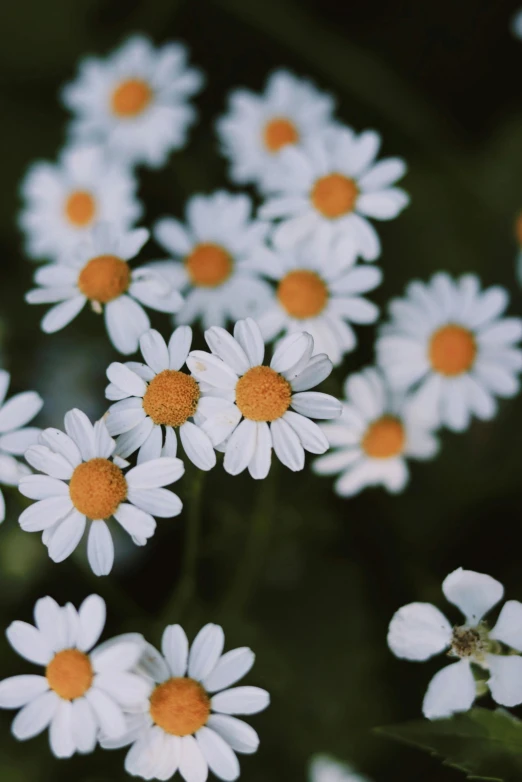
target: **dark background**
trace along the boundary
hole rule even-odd
[[[74,76],[78,60],[87,53],[106,54],[130,32],[148,32],[158,44],[176,37],[191,46],[191,61],[204,69],[209,83],[197,101],[202,116],[185,151],[173,155],[163,171],[139,171],[146,226],[162,213],[180,215],[184,200],[194,193],[227,186],[226,166],[217,152],[212,120],[224,110],[226,92],[237,85],[260,90],[270,69],[284,65],[338,96],[340,118],[358,130],[373,126],[383,133],[383,155],[402,155],[410,165],[405,184],[413,204],[396,222],[382,225],[384,284],[371,296],[382,306],[413,277],[425,279],[438,270],[478,273],[485,284],[503,283],[512,293],[511,314],[521,313],[521,293],[515,281],[513,221],[522,205],[522,43],[510,36],[509,23],[518,3],[498,0],[420,0],[340,3],[336,0],[203,0],[199,1],[131,0],[122,4],[88,0],[20,0],[3,5],[0,15],[1,184],[0,189],[0,302],[2,363],[13,372],[12,391],[36,388],[47,401],[40,423],[61,427],[65,410],[77,405],[94,417],[104,412],[105,367],[116,358],[100,321],[87,310],[62,333],[45,337],[37,326],[45,308],[25,306],[22,294],[30,287],[32,270],[16,228],[19,182],[31,160],[55,157],[64,141],[66,116],[57,99],[58,88]],[[17,525],[22,499],[7,491],[8,516],[0,532],[0,628],[17,618],[30,621],[33,601],[45,594],[77,603],[97,590],[109,603],[107,634],[136,629],[158,644],[164,624],[181,620],[191,637],[206,620],[224,623],[228,647],[251,644],[259,659],[247,682],[264,686],[273,693],[270,710],[250,720],[262,736],[259,754],[241,758],[243,780],[305,780],[309,755],[324,750],[353,763],[377,782],[450,782],[463,776],[412,750],[395,746],[371,734],[372,727],[418,717],[425,686],[444,659],[424,665],[396,661],[386,647],[387,623],[396,608],[413,600],[435,601],[446,611],[439,587],[443,577],[458,565],[489,573],[504,582],[508,597],[522,599],[520,491],[522,402],[503,402],[493,423],[476,423],[463,435],[442,434],[443,450],[435,462],[413,466],[411,484],[400,498],[375,489],[349,501],[334,497],[331,480],[280,468],[263,484],[226,475],[220,465],[205,479],[202,528],[195,589],[172,596],[179,579],[187,516],[159,522],[159,531],[144,550],[134,548],[123,535],[118,542],[119,558],[111,577],[97,580],[86,567],[83,549],[61,566],[50,563],[38,535],[22,534]],[[107,752],[60,762],[49,754],[46,735],[20,745],[9,735],[10,712],[0,714],[0,778],[6,782],[81,780],[95,782],[124,779],[123,752]],[[335,393],[346,375],[372,361],[374,329],[360,327],[360,345],[328,383]],[[0,637],[1,676],[31,671]],[[192,473],[189,469],[178,489],[189,509]],[[167,316],[158,316],[153,322],[168,336]],[[159,254],[151,242],[143,257]]]

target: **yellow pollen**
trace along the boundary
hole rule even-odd
[[[82,293],[90,300],[102,303],[107,303],[123,294],[129,287],[131,278],[129,266],[126,262],[116,256],[110,255],[101,255],[89,260],[80,273],[78,280],[78,286]]]
[[[233,260],[231,255],[221,246],[211,243],[201,243],[195,247],[191,253],[185,260],[185,264],[187,272],[193,284],[197,286],[206,287],[217,287],[224,283],[232,273],[233,267]]]
[[[378,459],[386,459],[394,457],[398,455],[403,451],[405,444],[405,433],[402,423],[396,418],[392,416],[383,416],[370,424],[363,437],[361,445],[366,454],[371,458]]]
[[[328,301],[328,290],[326,285],[316,272],[306,270],[292,270],[280,281],[277,291],[277,297],[280,303],[290,316],[299,319],[304,319],[317,316],[322,312]]]
[[[127,482],[120,468],[105,458],[94,458],[77,466],[74,471],[69,484],[69,491],[72,502],[78,511],[93,520],[106,519],[113,515],[119,505],[127,498]]]
[[[78,190],[72,192],[66,200],[64,208],[65,215],[68,221],[75,227],[81,228],[90,224],[94,218],[96,210],[96,204],[92,195],[88,191]]]
[[[72,648],[57,652],[46,668],[46,677],[50,688],[62,698],[69,701],[83,696],[90,687],[93,679],[93,670],[89,657],[77,649]]]
[[[250,369],[241,377],[236,385],[236,404],[245,418],[255,421],[273,421],[283,416],[290,406],[292,392],[290,384],[285,378],[270,367],[260,365]]]
[[[272,153],[278,152],[282,148],[287,145],[299,142],[299,134],[297,129],[291,121],[283,117],[275,117],[266,124],[264,128],[263,135],[264,142],[268,150]]]
[[[112,94],[111,101],[111,105],[113,113],[122,118],[130,118],[135,117],[143,112],[147,107],[152,99],[153,93],[151,88],[145,81],[138,79],[128,79],[119,84]]]
[[[519,245],[522,246],[522,213],[520,213],[517,218],[515,222],[515,236]]]
[[[190,678],[177,677],[170,679],[156,687],[150,698],[150,714],[154,722],[167,733],[176,736],[184,736],[193,734],[205,725],[210,715],[210,698],[202,686],[196,681]]]
[[[143,398],[143,408],[147,415],[152,419],[155,424],[178,427],[185,423],[187,419],[195,414],[200,396],[199,385],[193,377],[182,372],[173,370],[164,370],[153,378]]]
[[[457,376],[469,370],[473,364],[478,350],[474,336],[468,329],[456,324],[449,324],[437,330],[431,338],[429,346],[429,359],[434,370],[446,376]]]
[[[357,186],[353,180],[338,173],[333,173],[318,179],[313,186],[311,193],[311,200],[316,209],[326,217],[332,219],[337,218],[352,211],[354,208],[359,192]]]

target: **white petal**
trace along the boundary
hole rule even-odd
[[[74,467],[78,466],[82,460],[81,454],[79,449],[75,442],[66,434],[59,429],[51,428],[47,428],[41,432],[39,439],[41,443],[49,448],[54,452],[62,456]]]
[[[74,509],[57,527],[53,533],[48,545],[49,556],[54,562],[58,563],[63,561],[75,550],[81,539],[85,530],[86,521],[86,517]]]
[[[49,685],[45,676],[31,675],[19,675],[5,679],[0,682],[0,708],[18,708],[24,706],[31,701],[48,690]]]
[[[231,781],[237,779],[240,773],[239,763],[235,754],[228,744],[215,732],[211,728],[203,727],[196,733],[196,738],[200,748],[210,768],[216,776],[225,781]]]
[[[112,455],[115,447],[115,442],[109,434],[104,418],[95,422],[94,427],[95,450],[97,457],[107,459]]]
[[[36,500],[46,499],[57,496],[69,496],[69,490],[67,484],[57,479],[42,475],[32,475],[21,478],[19,485],[19,491],[26,497]]]
[[[510,647],[518,651],[522,652],[522,602],[511,600],[506,602],[502,608],[496,624],[490,633],[490,637],[498,640]]]
[[[143,397],[147,389],[147,383],[133,371],[123,363],[113,362],[108,367],[106,373],[109,380],[120,389],[129,395]]]
[[[282,419],[277,419],[271,423],[271,432],[274,451],[281,462],[286,466],[293,471],[298,471],[304,469],[304,450],[298,436],[288,423]]]
[[[37,445],[28,449],[25,455],[26,461],[35,469],[45,473],[55,478],[67,480],[72,477],[73,469],[70,463],[61,455],[53,452],[47,446]]]
[[[147,364],[154,372],[159,373],[169,368],[169,352],[164,339],[155,329],[150,329],[142,335],[140,339],[140,348],[143,356]]]
[[[55,600],[48,596],[37,600],[34,609],[34,617],[36,626],[48,643],[54,652],[60,651],[68,647],[68,625],[65,613]]]
[[[207,471],[213,468],[216,463],[216,456],[209,437],[204,431],[190,421],[186,421],[179,429],[179,434],[185,453],[193,464],[200,469]]]
[[[128,671],[134,667],[138,662],[143,650],[143,638],[138,634],[124,634],[100,645],[92,651],[90,656],[94,671],[97,673],[106,673]]]
[[[189,676],[199,681],[203,680],[210,672],[214,667],[222,652],[224,644],[224,633],[222,628],[218,625],[209,623],[201,629],[194,640],[189,654],[188,671]]]
[[[148,697],[151,691],[151,686],[147,679],[130,672],[120,672],[112,670],[106,673],[97,674],[94,679],[93,686],[102,690],[118,703],[121,706],[126,709],[138,708],[148,703]]]
[[[283,416],[283,420],[287,422],[297,434],[304,449],[310,453],[321,454],[328,450],[329,446],[328,440],[317,424],[305,417],[297,413],[288,410]]]
[[[100,726],[102,732],[109,738],[116,738],[122,735],[126,729],[126,725],[125,718],[121,709],[110,697],[99,690],[92,688],[84,695],[95,714]]]
[[[219,734],[235,751],[247,754],[253,753],[257,751],[259,744],[259,738],[255,730],[249,725],[243,721],[228,715],[212,714],[208,720],[207,725]]]
[[[135,257],[140,251],[149,238],[150,234],[148,230],[144,228],[136,228],[128,232],[120,238],[118,252],[122,259],[126,261]]]
[[[490,609],[500,601],[504,592],[502,584],[488,575],[459,568],[445,578],[442,587],[446,599],[458,607],[464,615],[468,623],[476,625]]]
[[[217,388],[234,390],[238,379],[237,374],[220,359],[212,354],[202,351],[196,350],[191,351],[187,359],[187,366],[196,379],[201,382],[205,382]]]
[[[301,371],[299,375],[291,381],[292,388],[294,392],[300,392],[305,391],[318,385],[331,374],[333,367],[331,360],[324,354],[319,354],[312,357],[305,368]]]
[[[263,710],[269,705],[270,699],[269,693],[260,688],[248,686],[229,689],[214,695],[211,701],[212,709],[218,712],[226,714],[252,714],[257,713]]]
[[[272,446],[272,437],[269,425],[265,422],[256,422],[256,436],[254,453],[248,465],[249,472],[252,477],[257,480],[263,480],[268,474],[271,466]]]
[[[491,654],[486,658],[488,663],[491,674],[488,684],[493,698],[498,704],[508,707],[513,707],[522,703],[522,658],[519,656],[502,656]]]
[[[73,509],[72,501],[69,496],[63,496],[52,497],[36,502],[21,513],[19,520],[20,525],[23,530],[29,532],[41,531],[52,526],[57,522],[65,518]]]
[[[105,601],[98,595],[92,594],[84,600],[80,607],[79,612],[80,628],[76,646],[81,650],[85,652],[91,649],[98,640],[104,628],[106,619],[106,608]]]
[[[128,355],[133,353],[137,350],[140,337],[150,326],[150,321],[141,305],[125,294],[110,302],[105,308],[105,323],[110,338],[115,348],[121,353]]]
[[[265,348],[263,339],[258,325],[251,317],[237,322],[234,328],[234,337],[243,349],[249,361],[251,367],[261,365],[263,362]]]
[[[151,679],[155,682],[163,682],[170,678],[171,674],[166,662],[161,654],[155,647],[144,641],[142,652],[137,666],[134,671]]]
[[[339,417],[342,411],[342,405],[336,398],[330,395],[319,392],[312,392],[308,391],[295,394],[292,396],[291,405],[295,411],[309,418],[324,419],[329,419]]]
[[[187,782],[206,782],[208,774],[208,766],[196,741],[192,736],[184,736],[181,741],[181,754],[179,768],[180,773]]]
[[[56,757],[61,758],[70,758],[74,753],[76,748],[72,728],[72,702],[61,700],[51,722],[49,734],[50,744],[51,750]]]
[[[289,335],[281,340],[278,344],[270,364],[271,368],[281,374],[300,374],[296,369],[301,363],[306,356],[307,358],[302,370],[310,358],[313,351],[313,340],[309,333],[302,332],[298,332]]]
[[[171,518],[179,515],[182,509],[182,504],[178,496],[169,490],[158,488],[156,489],[129,489],[128,498],[131,503],[154,517]]]
[[[145,443],[155,428],[153,421],[148,417],[146,417],[118,437],[115,448],[115,453],[125,459],[133,453]],[[122,417],[118,416],[116,423],[110,411],[107,422],[111,430],[124,426],[124,421]]]
[[[38,443],[41,430],[35,427],[26,427],[17,431],[8,433],[0,436],[0,450],[5,451],[13,455],[20,456],[24,455],[28,448]]]
[[[64,421],[67,434],[71,437],[78,447],[85,462],[96,457],[94,432],[94,428],[85,413],[78,409],[74,409],[66,413]]]
[[[35,392],[24,392],[14,396],[3,405],[0,410],[0,432],[8,432],[14,429],[22,427],[34,418],[41,409],[43,405],[43,401],[39,394]]]
[[[86,298],[82,295],[62,302],[56,305],[49,310],[42,320],[41,327],[44,332],[49,334],[54,333],[60,330],[73,320],[76,316],[83,308],[86,302]]]
[[[232,475],[236,475],[242,472],[247,467],[253,456],[255,450],[257,429],[256,422],[244,418],[231,435],[226,446],[224,462],[224,467],[227,472]]]
[[[470,709],[476,697],[476,687],[470,664],[467,660],[462,660],[444,668],[433,677],[428,687],[423,703],[423,714],[429,719],[447,718],[458,712],[463,712]]]
[[[395,614],[390,623],[387,641],[391,650],[397,657],[410,660],[426,660],[449,647],[452,635],[452,627],[444,615],[434,606],[428,603],[413,603],[402,607]]]
[[[137,463],[140,464],[155,459],[160,458],[162,454],[163,437],[162,432],[162,427],[158,425],[154,425],[147,437],[140,447],[137,459]]]
[[[168,344],[169,360],[169,368],[174,370],[179,371],[185,363],[190,350],[192,339],[192,329],[188,326],[179,326],[172,334]]]
[[[242,375],[246,373],[250,367],[250,363],[244,351],[237,341],[224,329],[220,327],[212,327],[205,332],[205,339],[212,353],[216,355],[230,367],[238,375]]]
[[[255,656],[251,649],[245,647],[232,650],[221,656],[214,668],[203,680],[203,685],[208,692],[215,692],[229,687],[241,679],[252,667],[255,660]]]
[[[129,471],[126,475],[126,479],[129,487],[136,489],[157,488],[172,484],[178,480],[184,474],[184,464],[179,458],[162,457],[159,459],[153,460],[137,466]]]
[[[128,503],[121,503],[115,512],[114,517],[132,538],[139,538],[147,539],[153,536],[156,528],[156,521],[150,514]]]
[[[78,698],[72,702],[72,733],[75,744],[80,753],[89,753],[94,751],[97,742],[98,732],[98,725],[91,707],[85,698]]]
[[[158,243],[162,245],[168,252],[183,256],[189,253],[192,248],[192,242],[184,226],[176,220],[172,218],[164,218],[157,221],[154,226],[154,237]]]
[[[49,691],[39,696],[26,705],[17,715],[13,721],[11,730],[14,736],[19,740],[25,740],[41,733],[49,725],[55,714],[60,704],[60,700],[56,693]]]
[[[111,534],[107,525],[104,520],[96,520],[91,523],[88,539],[87,553],[89,562],[94,573],[99,576],[108,575],[111,571],[114,559],[114,546]]]

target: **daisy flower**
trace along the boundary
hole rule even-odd
[[[265,182],[277,171],[281,150],[287,146],[312,140],[332,123],[332,113],[336,104],[331,96],[316,89],[312,83],[305,79],[298,78],[286,70],[277,70],[268,77],[264,92],[260,95],[245,89],[236,89],[230,94],[228,112],[217,121],[217,131],[223,154],[230,160],[230,175],[233,182],[240,184],[255,183],[263,188]]]
[[[154,236],[160,245],[177,260],[168,265],[172,272],[172,282],[185,295],[185,303],[175,318],[178,324],[190,324],[200,317],[205,328],[215,325],[223,326],[228,319],[234,320],[251,315],[256,318],[272,294],[269,285],[256,274],[244,267],[252,255],[261,247],[268,230],[268,224],[251,218],[252,205],[249,196],[218,191],[209,196],[196,195],[189,200],[186,207],[186,226],[173,218],[165,218],[155,223]]]
[[[389,492],[397,493],[403,490],[410,478],[406,459],[431,459],[438,451],[438,442],[432,433],[431,428],[423,419],[410,411],[407,396],[392,394],[383,376],[377,369],[369,368],[346,378],[345,387],[346,401],[339,422],[321,425],[322,430],[334,451],[316,460],[313,465],[314,472],[324,475],[341,473],[335,484],[335,491],[341,496],[353,496],[368,486],[383,485]]]
[[[210,438],[201,428],[190,420],[197,415],[201,399],[199,383],[189,374],[181,371],[191,347],[192,331],[189,326],[180,326],[173,333],[168,344],[156,330],[149,330],[140,339],[141,352],[146,363],[130,362],[125,364],[112,363],[106,371],[110,382],[106,389],[106,398],[117,401],[110,407],[106,423],[111,436],[121,435],[117,440],[116,451],[120,457],[126,458],[139,448],[138,463],[165,456],[175,457],[177,450],[177,428],[186,456],[200,469],[209,470],[216,464],[216,455]]]
[[[351,767],[332,758],[326,755],[320,754],[312,758],[309,768],[309,782],[369,782],[368,778],[354,771]]]
[[[179,43],[169,43],[156,49],[146,37],[136,35],[128,39],[123,45],[104,60],[91,57],[81,61],[78,78],[64,88],[62,94],[63,104],[76,115],[71,126],[73,136],[79,140],[104,144],[109,155],[131,164],[143,163],[154,168],[164,165],[170,152],[185,146],[188,128],[196,119],[196,113],[187,100],[201,89],[203,78],[198,70],[187,67],[187,49]]]
[[[208,624],[198,633],[190,649],[184,630],[178,625],[169,625],[163,634],[162,655],[151,646],[147,645],[140,666],[146,672],[150,687],[149,699],[141,715],[133,715],[129,721],[129,733],[120,740],[102,741],[102,746],[110,749],[133,743],[125,759],[125,769],[131,775],[151,779],[168,780],[178,771],[187,782],[205,782],[209,769],[222,780],[236,780],[240,772],[236,752],[250,754],[255,753],[260,742],[257,733],[249,724],[231,715],[257,714],[269,705],[269,695],[265,690],[250,686],[231,687],[251,670],[255,659],[254,653],[247,647],[238,648],[223,654],[224,634],[220,625]]]
[[[309,418],[326,419],[339,417],[341,410],[341,403],[331,395],[308,390],[329,376],[333,365],[325,354],[314,355],[314,339],[307,333],[296,333],[284,338],[276,349],[269,366],[263,364],[265,348],[259,327],[251,318],[236,323],[233,337],[222,328],[214,327],[205,332],[205,338],[212,353],[196,350],[189,354],[186,364],[205,390],[200,409],[202,420],[201,427],[209,436],[216,447],[220,446],[225,451],[224,468],[234,476],[247,468],[254,479],[266,478],[270,468],[272,447],[281,462],[295,472],[304,468],[304,450],[318,454],[328,450],[328,441],[317,425]]]
[[[445,578],[442,586],[443,592],[448,601],[459,608],[465,618],[465,624],[452,627],[444,615],[430,603],[412,603],[398,610],[391,621],[388,636],[388,646],[397,657],[414,661],[424,661],[448,649],[449,656],[457,658],[458,662],[448,665],[436,674],[430,683],[423,702],[423,714],[430,719],[442,718],[470,709],[476,697],[483,694],[486,682],[494,701],[503,706],[512,707],[522,703],[522,658],[514,652],[522,652],[522,603],[512,600],[505,602],[495,625],[491,630],[483,618],[503,597],[504,589],[501,583],[487,575],[459,568]],[[490,678],[485,682],[481,675],[484,670]]]
[[[481,292],[479,278],[474,275],[465,275],[455,280],[444,273],[437,273],[429,283],[411,282],[407,288],[405,298],[393,300],[390,305],[391,321],[383,327],[376,344],[378,359],[392,388],[402,391],[411,390],[413,405],[421,416],[435,427],[443,425],[455,431],[463,431],[468,427],[472,414],[483,420],[490,420],[498,409],[495,397],[512,397],[519,392],[518,375],[522,369],[522,351],[515,346],[522,338],[522,320],[518,318],[501,318],[508,302],[507,292],[499,287],[492,287]]]
[[[332,127],[313,139],[296,146],[289,146],[280,153],[278,166],[267,186],[272,194],[261,208],[260,215],[263,219],[280,219],[273,236],[276,245],[286,248],[308,238],[318,231],[327,235],[342,236],[351,252],[368,261],[374,261],[380,254],[380,243],[377,233],[367,218],[386,220],[394,218],[407,206],[409,199],[406,192],[392,185],[405,174],[405,163],[400,158],[387,158],[375,164],[375,160],[380,144],[380,136],[373,131],[365,131],[358,136],[348,127]]]
[[[108,158],[103,148],[91,145],[70,147],[63,152],[57,164],[38,162],[31,166],[22,184],[22,193],[25,203],[19,222],[26,235],[26,251],[34,259],[50,258],[55,259],[65,252],[73,250],[74,246],[99,222],[109,222],[119,230],[128,230],[141,215],[142,208],[135,194],[137,182],[130,170]]]
[[[182,305],[182,298],[178,291],[174,290],[166,273],[162,273],[160,264],[146,264],[137,269],[132,270],[127,262],[139,253],[149,236],[149,232],[142,228],[126,232],[118,231],[106,224],[100,224],[93,229],[87,238],[76,246],[74,252],[64,254],[59,262],[46,265],[35,272],[34,281],[39,286],[26,294],[26,301],[31,304],[54,303],[43,319],[40,327],[46,333],[54,333],[73,321],[89,300],[94,311],[98,313],[104,312],[105,325],[111,342],[118,351],[124,354],[136,352],[141,335],[150,328],[150,321],[141,304],[163,312],[173,313]]]
[[[115,638],[93,649],[104,628],[106,613],[105,601],[97,595],[89,595],[77,611],[70,602],[62,608],[49,596],[36,601],[34,611],[35,626],[22,621],[14,621],[6,631],[8,641],[18,654],[33,664],[45,667],[44,675],[26,674],[11,677],[0,682],[0,708],[21,709],[12,723],[12,732],[17,739],[25,740],[42,733],[48,726],[51,750],[58,758],[67,758],[76,753],[89,753],[94,750],[101,733],[115,739],[126,731],[124,710],[141,707],[147,702],[148,688],[143,678],[131,672],[143,652],[144,640],[136,634]]]
[[[163,488],[178,480],[185,470],[180,459],[167,457],[151,460],[124,473],[121,460],[110,460],[115,450],[115,441],[110,437],[103,419],[93,425],[82,411],[74,408],[65,415],[65,432],[52,428],[45,429],[40,435],[38,445],[31,446],[24,455],[31,466],[46,475],[31,475],[21,479],[19,488],[22,495],[38,501],[25,510],[19,518],[20,527],[26,532],[42,532],[42,541],[47,547],[50,558],[55,562],[62,562],[75,550],[85,531],[87,519],[91,520],[87,548],[89,562],[95,575],[106,575],[111,571],[114,558],[114,545],[107,521],[113,517],[130,536],[136,545],[143,546],[155,532],[156,524],[154,516],[171,518],[181,513],[182,505],[177,495]],[[130,419],[136,411],[131,410],[127,414]]]
[[[0,484],[16,487],[22,477],[30,474],[30,469],[16,458],[24,454],[27,448],[37,442],[41,429],[27,425],[39,412],[43,405],[43,401],[39,394],[33,391],[18,393],[5,402],[6,396],[10,382],[10,374],[4,370],[0,370]],[[0,488],[0,524],[5,518],[5,501],[3,493]]]

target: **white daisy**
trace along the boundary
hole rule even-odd
[[[189,354],[187,365],[205,393],[197,410],[201,420],[201,428],[208,434],[215,446],[225,450],[224,468],[234,476],[247,468],[254,479],[266,478],[270,468],[272,447],[280,461],[295,472],[304,468],[305,450],[317,454],[328,450],[328,441],[317,425],[309,418],[326,419],[339,417],[342,403],[330,395],[308,391],[329,376],[333,363],[323,354],[313,355],[314,347],[313,337],[303,332],[290,335],[282,340],[276,349],[269,366],[263,364],[265,348],[259,327],[251,318],[236,322],[233,337],[222,328],[214,327],[205,332],[205,338],[212,353],[196,350]]]
[[[402,189],[392,186],[406,171],[404,160],[397,158],[390,158],[374,163],[380,144],[380,137],[375,131],[365,131],[358,136],[348,127],[333,127],[299,146],[289,146],[280,153],[278,166],[270,180],[269,189],[273,194],[260,209],[262,219],[277,219],[281,221],[274,231],[274,242],[281,247],[290,247],[320,231],[328,235],[342,236],[351,253],[368,261],[376,260],[381,251],[379,237],[367,218],[388,220],[396,217],[409,202],[408,196]]]
[[[178,496],[164,487],[178,480],[184,473],[183,463],[178,458],[162,457],[137,466],[125,473],[116,461],[110,460],[115,450],[115,441],[110,437],[103,419],[93,425],[82,411],[74,408],[65,415],[65,433],[52,427],[40,433],[39,444],[30,447],[24,456],[30,465],[46,475],[31,475],[21,479],[19,489],[23,495],[37,501],[24,511],[19,518],[20,527],[27,532],[42,532],[42,541],[47,547],[50,558],[57,563],[65,560],[76,548],[84,533],[87,519],[91,520],[87,548],[89,562],[95,575],[107,575],[111,570],[114,558],[114,545],[107,521],[113,516],[131,537],[135,544],[141,546],[155,533],[156,524],[154,516],[170,518],[181,513],[182,505]],[[136,410],[131,408],[126,412],[129,420],[136,416]]]
[[[106,422],[109,433],[113,436],[119,435],[115,450],[121,458],[126,458],[139,448],[138,463],[165,456],[175,457],[177,450],[177,428],[186,456],[200,469],[209,470],[216,464],[216,455],[210,438],[202,429],[190,420],[197,415],[201,394],[198,382],[190,375],[181,371],[191,347],[192,331],[189,326],[180,326],[173,333],[167,346],[162,336],[156,330],[149,330],[140,339],[141,352],[146,363],[129,362],[125,364],[112,363],[106,371],[110,383],[106,389],[106,398],[117,401],[110,407]],[[133,417],[129,418],[129,410],[133,410]]]
[[[17,739],[25,740],[37,735],[49,727],[50,747],[55,756],[62,758],[71,757],[75,752],[89,753],[94,750],[101,733],[115,739],[126,731],[124,710],[142,708],[147,701],[148,687],[143,678],[131,672],[143,652],[144,640],[136,634],[115,638],[93,649],[104,628],[106,612],[105,602],[96,594],[85,599],[78,612],[70,602],[62,608],[49,596],[36,601],[34,612],[35,626],[22,621],[14,621],[7,630],[7,638],[14,649],[24,658],[37,665],[46,666],[44,675],[24,674],[0,681],[0,708],[21,709],[12,723],[12,732]]]
[[[253,183],[263,187],[277,169],[281,150],[287,146],[312,140],[332,123],[332,113],[336,104],[331,96],[316,89],[312,83],[305,79],[298,78],[286,70],[278,70],[269,76],[263,94],[258,94],[245,89],[236,89],[230,94],[228,112],[217,121],[217,130],[223,154],[230,160],[230,176],[233,181],[240,184]]]
[[[235,752],[250,754],[255,753],[260,742],[257,733],[251,726],[231,715],[257,714],[269,705],[269,695],[265,690],[250,686],[231,687],[253,667],[255,654],[247,647],[238,648],[223,654],[224,634],[220,625],[208,624],[198,633],[190,649],[184,630],[178,625],[169,625],[163,634],[161,655],[154,647],[147,645],[140,666],[150,683],[150,697],[142,714],[130,717],[128,735],[119,740],[101,742],[105,748],[114,748],[133,743],[125,759],[125,769],[129,774],[147,779],[168,780],[178,771],[187,782],[205,782],[209,769],[222,780],[235,780],[241,772]]]
[[[335,484],[335,491],[342,496],[353,496],[368,486],[383,485],[389,492],[397,493],[403,490],[409,479],[407,459],[430,459],[438,452],[438,442],[432,433],[431,428],[416,412],[411,412],[408,397],[404,395],[392,394],[384,378],[377,369],[369,368],[346,378],[345,387],[346,401],[339,422],[321,425],[322,430],[334,451],[316,460],[312,466],[316,473],[326,475],[342,473]]]
[[[200,317],[205,328],[215,325],[223,326],[228,319],[234,320],[251,315],[255,317],[260,313],[271,295],[270,286],[256,274],[246,268],[249,258],[261,247],[268,230],[268,224],[251,218],[252,205],[249,196],[218,191],[209,196],[196,195],[189,200],[186,207],[186,226],[173,218],[164,218],[156,223],[153,236],[177,261],[168,265],[172,272],[172,281],[185,295],[185,303],[176,316],[177,323],[190,324]]]
[[[142,208],[135,194],[137,182],[130,170],[107,157],[103,148],[98,146],[72,146],[63,152],[57,164],[38,162],[31,166],[22,184],[22,193],[25,203],[19,222],[26,235],[26,251],[34,259],[56,259],[65,251],[71,251],[78,240],[83,238],[99,222],[109,222],[118,230],[128,230],[141,215]]]
[[[327,755],[320,754],[312,758],[309,768],[309,782],[369,782],[369,778],[356,772],[348,765],[337,761]]]
[[[10,382],[10,374],[4,370],[0,370],[0,484],[17,487],[21,478],[31,473],[30,469],[15,458],[24,454],[28,447],[38,442],[38,438],[41,430],[27,425],[39,412],[43,405],[43,400],[37,392],[33,391],[18,393],[5,402],[6,396]],[[0,488],[0,524],[5,518],[5,501],[3,493]]]
[[[405,298],[393,300],[390,305],[391,321],[383,327],[376,344],[378,360],[393,388],[402,391],[411,389],[413,405],[425,420],[435,426],[444,425],[455,431],[463,431],[469,425],[472,414],[483,420],[491,419],[497,411],[496,397],[512,397],[519,392],[518,375],[522,369],[522,351],[515,346],[522,337],[522,320],[518,318],[500,318],[508,303],[507,291],[499,287],[492,287],[481,292],[479,279],[474,275],[466,275],[456,280],[443,273],[437,273],[429,283],[411,282],[407,288]]]
[[[100,313],[104,311],[105,324],[112,343],[117,350],[124,354],[136,352],[141,335],[150,328],[150,321],[141,304],[163,312],[173,313],[182,305],[182,298],[172,285],[166,272],[162,272],[161,264],[146,264],[132,271],[127,262],[139,253],[149,236],[149,232],[142,228],[123,233],[115,230],[107,224],[100,224],[93,229],[87,238],[76,246],[74,252],[64,254],[58,263],[45,265],[36,271],[33,281],[40,286],[26,293],[26,301],[31,304],[55,303],[43,319],[41,325],[43,332],[54,333],[70,323],[89,300],[94,311]]]
[[[465,624],[453,628],[444,615],[430,603],[413,603],[400,608],[391,620],[388,636],[389,647],[397,657],[415,661],[424,661],[449,648],[449,655],[460,661],[447,666],[434,676],[430,683],[423,702],[423,714],[430,719],[444,718],[469,709],[477,696],[483,694],[486,682],[494,700],[501,705],[511,707],[522,703],[522,658],[514,652],[522,652],[522,603],[512,600],[505,603],[494,627],[490,630],[483,618],[503,597],[504,589],[501,583],[487,575],[459,568],[444,579],[442,587],[446,599],[459,608],[465,618]],[[475,679],[474,672],[488,671],[488,682],[479,676]]]
[[[63,102],[75,115],[71,128],[73,136],[83,141],[102,143],[110,155],[132,164],[143,163],[151,167],[159,167],[165,163],[170,152],[185,145],[188,128],[196,119],[196,113],[187,100],[201,89],[203,81],[200,71],[187,67],[187,49],[179,43],[169,43],[156,49],[146,37],[136,35],[128,39],[123,45],[104,60],[91,57],[81,62],[78,79],[67,85],[62,92]]]

